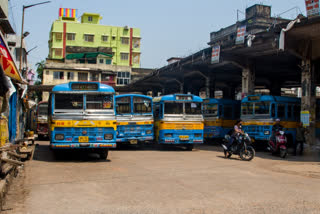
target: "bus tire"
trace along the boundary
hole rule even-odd
[[[192,144],[190,145],[186,145],[186,150],[188,151],[192,151],[194,147],[194,145]]]
[[[100,158],[101,159],[105,160],[106,158],[107,160],[108,155],[108,151],[110,150],[106,149],[103,149],[103,150],[99,152]]]

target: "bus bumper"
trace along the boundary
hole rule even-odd
[[[100,149],[112,148],[116,148],[116,143],[51,143],[50,146],[53,149],[97,149],[102,148]]]
[[[123,143],[128,142],[135,141],[135,140],[139,142],[150,141],[151,141],[155,138],[152,136],[146,136],[142,137],[131,137],[117,138],[116,141],[118,143]]]

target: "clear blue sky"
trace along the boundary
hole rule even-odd
[[[257,3],[262,3],[272,6],[272,15],[276,15],[296,6],[299,7],[303,14],[306,14],[305,4],[305,0],[213,0],[134,0],[109,1],[105,0],[52,0],[52,3],[41,5],[26,9],[25,16],[25,31],[29,31],[30,35],[26,39],[28,51],[35,46],[38,48],[30,52],[28,60],[33,64],[45,59],[48,54],[48,43],[49,33],[52,22],[58,18],[58,9],[61,7],[78,9],[79,16],[85,12],[101,13],[102,17],[101,24],[107,25],[136,27],[141,29],[141,34],[142,38],[141,47],[142,54],[141,59],[141,66],[147,68],[154,68],[161,67],[166,64],[166,59],[175,56],[181,57],[189,55],[201,49],[206,47],[209,40],[209,33],[230,25],[236,22],[237,15],[236,13],[237,9],[244,11],[246,7],[250,6]],[[13,27],[20,36],[22,11],[22,5],[29,5],[43,1],[41,0],[9,0],[9,9],[10,17]],[[283,17],[294,19],[297,14],[296,9],[283,15]]]

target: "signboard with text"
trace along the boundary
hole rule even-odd
[[[212,53],[211,62],[212,64],[219,63],[220,59],[220,45],[215,45],[217,46],[213,46],[212,49]]]
[[[303,124],[303,126],[310,126],[310,112],[308,111],[301,111],[300,116],[300,120]]]
[[[245,24],[244,26],[241,26],[237,28],[237,31],[236,44],[243,44],[245,40],[246,28]]]
[[[306,5],[307,15],[308,17],[313,16],[315,16],[320,14],[319,5],[319,0],[305,0]]]
[[[1,33],[0,34],[0,64],[3,70],[5,75],[20,82],[24,82],[22,80],[22,78],[13,60],[10,52],[7,46]]]

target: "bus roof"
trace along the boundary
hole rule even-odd
[[[154,97],[153,100],[153,102],[159,102],[163,101],[161,102],[168,101],[186,101],[199,102],[203,102],[202,98],[198,96],[190,94],[174,94],[170,95],[166,95],[158,97]],[[189,100],[177,99],[177,96],[179,99],[179,96],[184,97],[192,97],[192,100]]]
[[[242,103],[247,102],[255,102],[264,101],[268,101],[273,102],[271,101],[278,102],[287,102],[296,103],[300,103],[301,99],[296,97],[277,96],[268,95],[250,95],[246,97],[241,101]]]
[[[152,100],[152,97],[144,95],[136,94],[123,94],[115,96],[117,98],[126,97],[130,97],[128,96],[133,97],[139,97],[148,99]]]
[[[70,83],[61,84],[54,86],[52,90],[53,92],[57,91],[68,91],[70,92],[75,91],[79,91],[81,90],[73,90],[72,87],[73,84],[88,85],[94,85],[94,84],[98,86],[98,89],[96,90],[87,90],[83,89],[80,91],[88,92],[91,91],[102,92],[106,92],[115,93],[115,92],[114,88],[108,85],[97,82],[68,82]]]
[[[240,104],[240,101],[238,100],[225,99],[221,98],[223,99],[209,98],[207,98],[202,101],[206,104]]]

